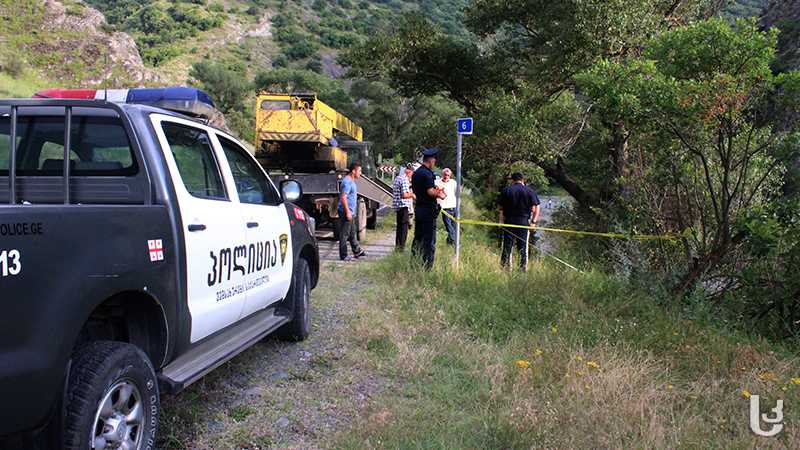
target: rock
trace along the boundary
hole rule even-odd
[[[86,61],[88,65],[95,64],[101,69],[95,78],[83,81],[86,85],[95,86],[113,82],[123,73],[127,83],[142,85],[149,82],[161,82],[160,77],[151,70],[145,67],[135,41],[129,34],[121,32],[109,32],[105,30],[108,26],[105,16],[97,10],[81,3],[80,14],[68,13],[65,5],[62,1],[48,0],[44,2],[44,12],[43,31],[80,31],[82,38],[67,42],[61,42],[57,39],[48,45],[53,48],[42,48],[42,52],[50,51],[57,54],[63,46],[78,46],[86,58],[91,57],[96,48],[107,49],[108,53],[96,61]]]
[[[283,429],[287,428],[290,424],[290,420],[285,416],[283,416],[276,421],[276,426]]]
[[[244,394],[249,397],[259,397],[261,394],[261,387],[257,386],[248,389],[244,391]]]
[[[208,430],[211,432],[219,432],[225,429],[225,425],[222,421],[212,420],[208,422]]]
[[[270,375],[270,379],[274,381],[280,381],[288,379],[291,376],[285,371],[278,371]]]

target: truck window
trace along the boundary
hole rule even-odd
[[[269,179],[265,176],[263,172],[242,147],[223,137],[218,135],[219,140],[226,158],[229,164],[236,186],[239,197],[241,203],[256,204],[263,204],[276,205],[280,204],[280,197]]]
[[[120,120],[114,117],[86,116],[73,116],[71,131],[70,158],[73,176],[132,176],[138,172],[128,136]],[[19,118],[17,134],[17,150],[18,176],[57,176],[63,174],[64,116],[24,116]],[[10,118],[0,116],[0,175],[7,175],[9,166],[10,140]]]
[[[218,164],[215,158],[208,134],[204,130],[171,122],[163,122],[162,127],[171,151],[175,160],[184,185],[188,192],[195,197],[216,200],[227,200],[228,198],[224,188]]]
[[[288,101],[266,100],[261,102],[261,108],[265,110],[291,110],[291,103]]]

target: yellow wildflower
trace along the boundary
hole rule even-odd
[[[800,385],[800,377],[795,377],[791,378],[791,383],[796,385]]]
[[[558,326],[557,325],[553,325],[552,327],[551,325],[551,330],[552,334],[557,334],[558,330]]]
[[[540,356],[544,353],[543,352],[542,350],[537,348],[536,350],[535,348],[534,355],[536,356]]]
[[[583,361],[583,357],[579,355],[577,355],[576,358],[577,361]]]
[[[757,377],[763,381],[774,381],[778,378],[777,377],[774,373],[767,371],[766,371],[759,374]]]
[[[579,376],[584,376],[585,374],[584,372],[580,371],[578,371],[577,374]]]
[[[785,386],[784,386],[781,388],[783,391],[787,391],[789,389]]]
[[[669,384],[668,383],[667,388],[669,390],[671,390],[675,387],[673,385]]]
[[[594,361],[589,361],[585,364],[591,368],[595,369],[599,369],[599,367],[600,367],[598,363]]]
[[[515,361],[515,363],[518,367],[522,369],[526,369],[530,367],[530,363],[529,361],[520,359],[520,360]]]
[[[746,389],[743,389],[741,392],[744,397],[746,398],[750,398],[752,394]]]

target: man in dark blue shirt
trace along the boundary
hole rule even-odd
[[[430,269],[433,265],[435,253],[436,219],[439,212],[439,207],[436,200],[446,198],[446,194],[435,187],[435,176],[432,170],[435,166],[439,151],[438,149],[433,148],[424,150],[422,165],[414,173],[411,180],[412,190],[416,197],[415,216],[415,232],[412,247],[412,257],[422,257],[425,268]]]
[[[540,202],[534,190],[525,185],[524,179],[521,173],[516,172],[511,175],[512,184],[501,191],[499,202],[500,210],[500,223],[528,226],[537,224],[540,211]],[[520,255],[520,267],[524,272],[527,267],[529,239],[529,230],[524,228],[510,227],[503,227],[503,240],[501,264],[504,268],[508,266],[513,247],[516,246]]]

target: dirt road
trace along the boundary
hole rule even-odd
[[[372,284],[353,275],[361,264],[369,264],[392,251],[393,233],[376,230],[363,246],[368,254],[367,258],[347,263],[339,262],[337,242],[320,241],[320,254],[324,259],[319,286],[312,293],[313,329],[309,338],[303,343],[287,343],[268,338],[214,371],[177,396],[162,398],[163,411],[160,424],[158,448],[187,449],[321,448],[330,446],[326,439],[345,428],[372,397],[384,389],[388,383],[349,349],[360,344],[355,341],[349,325],[355,313],[349,302]]]

